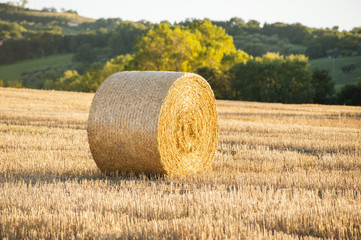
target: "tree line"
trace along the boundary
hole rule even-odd
[[[115,72],[129,70],[189,71],[200,73],[211,85],[217,98],[290,103],[361,104],[357,97],[350,97],[360,92],[360,84],[347,86],[339,94],[335,94],[334,84],[327,71],[320,69],[308,70],[308,59],[321,56],[360,55],[360,38],[361,30],[356,28],[349,32],[340,32],[336,27],[332,29],[311,29],[299,24],[265,24],[262,28],[258,21],[252,20],[245,23],[241,18],[233,18],[227,21],[195,20],[191,19],[175,24],[164,22],[155,25],[145,21],[133,22],[116,19],[99,19],[93,23],[82,23],[78,33],[64,34],[60,25],[54,26],[49,25],[49,29],[31,29],[27,23],[0,21],[0,31],[3,42],[0,48],[0,64],[11,63],[22,59],[37,58],[59,53],[74,53],[73,61],[71,65],[36,70],[22,73],[21,84],[26,87],[94,92],[105,78]],[[2,85],[10,85],[15,83],[2,83]]]
[[[94,22],[85,22],[76,27],[71,28],[66,24],[73,19],[67,15],[38,15],[36,10],[26,9],[12,6],[5,4],[0,4],[0,41],[7,40],[0,47],[0,64],[7,64],[19,60],[38,57],[47,54],[75,52],[76,48],[74,42],[78,41],[78,47],[83,44],[88,44],[92,47],[105,48],[112,52],[123,53],[135,45],[135,37],[152,28],[156,25],[149,22],[129,22],[119,19],[99,19]],[[227,21],[211,21],[212,24],[223,28],[228,35],[232,36],[235,47],[255,57],[264,55],[268,52],[278,52],[282,55],[299,54],[304,54],[311,59],[326,57],[354,56],[361,55],[361,27],[355,28],[351,31],[339,31],[338,27],[320,29],[307,27],[299,23],[287,24],[278,22],[270,24],[266,23],[262,26],[257,20],[250,20],[246,23],[243,19],[235,17]],[[39,36],[47,40],[57,39],[55,44],[45,46],[48,50],[30,47],[39,44]],[[193,23],[195,19],[186,20],[175,25],[187,27]],[[100,45],[94,43],[94,35],[98,38],[107,39]],[[20,45],[28,46],[21,49],[24,55],[18,54],[17,50]],[[122,41],[114,45],[114,40],[118,38]],[[69,45],[73,41],[73,48]],[[68,40],[76,37],[77,40]],[[76,35],[82,35],[78,39]]]
[[[343,91],[336,96],[333,82],[326,70],[319,69],[309,70],[308,58],[303,54],[285,56],[275,53],[267,53],[260,57],[253,57],[244,52],[235,48],[231,38],[224,29],[213,24],[208,20],[196,20],[187,26],[177,25],[171,25],[167,22],[163,22],[142,35],[135,44],[135,53],[122,55],[108,61],[103,65],[94,65],[82,74],[73,69],[65,72],[63,76],[56,81],[47,83],[45,87],[58,89],[94,92],[106,77],[116,72],[128,70],[187,71],[196,72],[203,76],[210,84],[214,91],[216,98],[221,99],[231,99],[253,101],[290,103],[357,104],[354,100],[348,100]]]
[[[257,20],[251,20],[247,22],[239,18],[233,18],[228,21],[214,21],[213,23],[224,28],[226,32],[239,41],[234,43],[244,48],[251,56],[259,56],[264,54],[268,51],[274,51],[275,47],[280,52],[284,54],[301,53],[306,55],[311,59],[326,57],[354,56],[361,55],[361,27],[355,28],[351,31],[339,31],[338,26],[331,28],[321,29],[307,27],[299,23],[291,24],[280,23],[280,22],[269,24],[265,23],[262,28]],[[280,43],[275,46],[271,39],[276,40]]]

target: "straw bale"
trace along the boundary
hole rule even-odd
[[[214,95],[208,83],[199,75],[190,73],[170,72],[121,72],[111,75],[101,84],[94,97],[91,107],[88,122],[88,137],[91,153],[98,167],[105,173],[122,172],[166,174],[175,175],[183,175],[200,172],[209,168],[214,157],[218,140],[218,121]]]

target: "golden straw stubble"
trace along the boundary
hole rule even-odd
[[[123,172],[164,174],[175,175],[185,175],[204,171],[209,168],[214,157],[218,141],[218,120],[214,95],[208,83],[201,76],[191,73],[169,72],[153,72],[149,71],[141,72],[121,72],[111,75],[101,84],[94,97],[91,107],[88,122],[88,137],[90,149],[97,166],[105,173]]]

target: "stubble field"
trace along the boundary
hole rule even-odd
[[[153,176],[122,174],[115,177],[107,177],[98,170],[90,154],[86,132],[87,118],[93,94],[0,88],[0,239],[37,238],[54,239],[69,238],[175,239],[291,239],[338,238],[361,239],[361,107],[309,105],[293,105],[224,101],[217,101],[220,129],[218,150],[211,169],[206,173],[184,177]]]

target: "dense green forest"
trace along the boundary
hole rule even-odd
[[[158,24],[142,21],[137,22],[125,21],[119,18],[96,20],[79,16],[76,11],[63,9],[59,12],[53,8],[45,8],[40,11],[0,3],[0,86],[22,86],[32,88],[57,89],[77,91],[95,91],[106,77],[115,72],[127,70],[160,70],[197,72],[209,81],[217,98],[290,103],[313,103],[361,105],[360,97],[361,93],[361,27],[348,31],[339,31],[338,27],[322,29],[311,28],[298,23],[294,24],[276,23],[261,25],[257,20],[251,20],[246,22],[240,18],[233,18],[227,21],[219,21],[190,19],[177,23],[162,22]],[[57,64],[46,64],[46,59],[52,59],[57,56],[61,59],[67,59]],[[37,66],[23,67],[32,59],[39,59]]]

